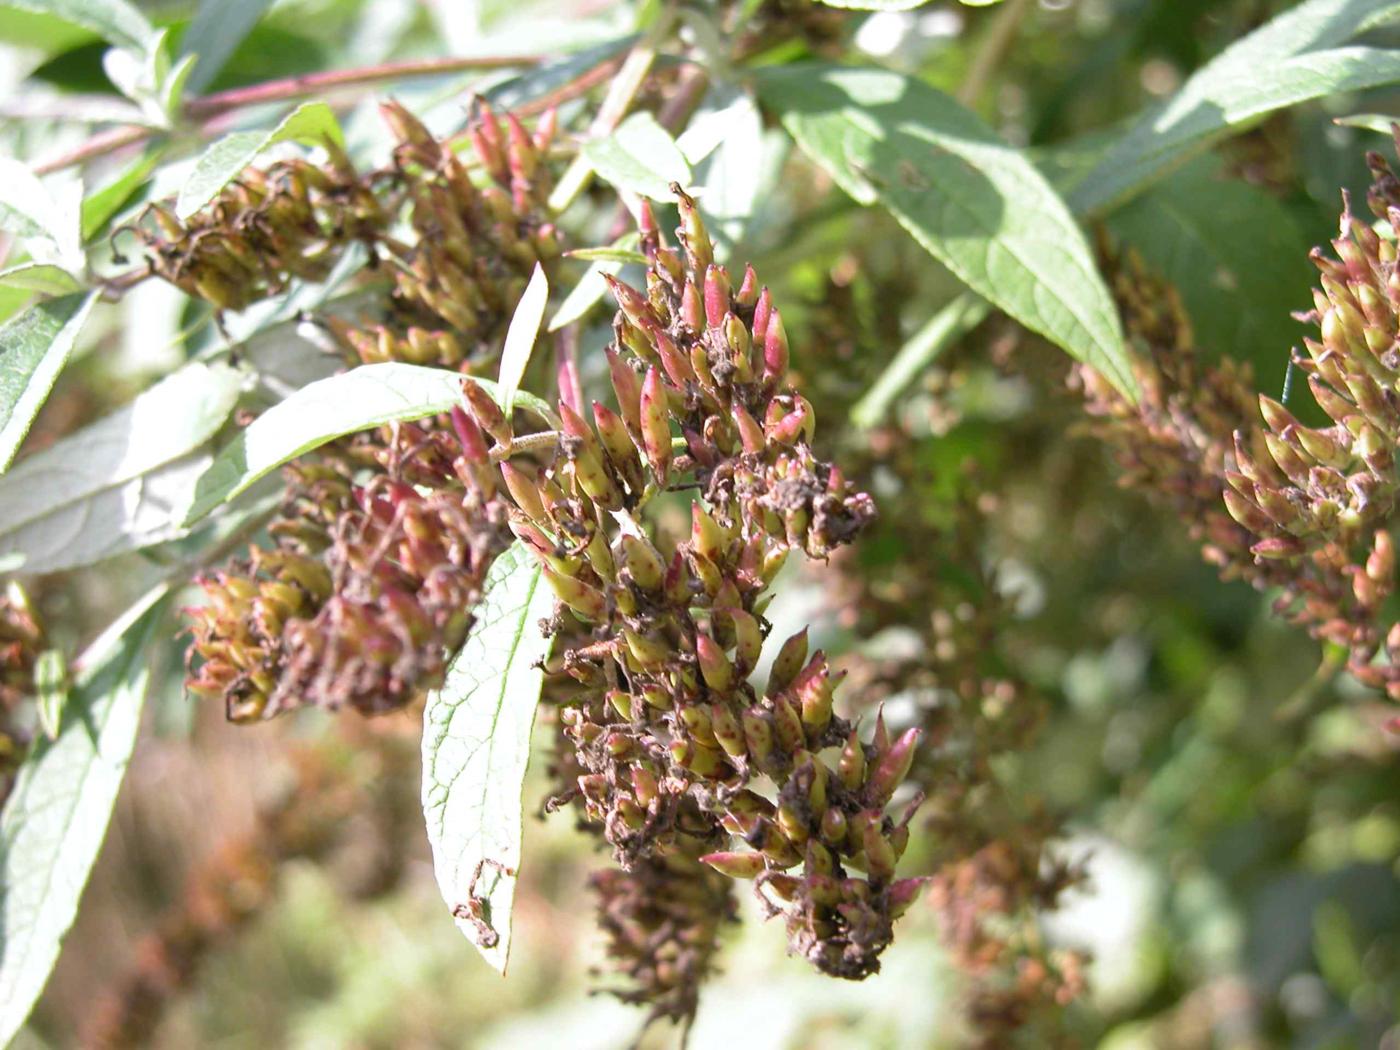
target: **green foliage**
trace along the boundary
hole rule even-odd
[[[96,298],[96,292],[79,292],[56,299],[40,302],[0,327],[0,472],[8,467],[69,357]]]
[[[228,419],[246,382],[245,374],[222,363],[193,363],[175,372],[116,412],[59,440],[52,446],[23,460],[0,478],[0,554],[17,554],[28,572],[51,572],[85,565],[172,539],[183,533],[181,523],[195,495],[195,483],[211,465],[211,455],[200,450]]]
[[[628,118],[609,136],[589,142],[584,147],[583,154],[600,176],[619,188],[632,191],[658,201],[669,201],[672,196],[669,186],[675,181],[687,186],[691,179],[691,171],[685,157],[670,134],[648,113],[639,113]]]
[[[1263,190],[1227,178],[1217,164],[1197,162],[1170,176],[1110,217],[1109,228],[1134,248],[1180,292],[1205,346],[1253,363],[1265,389],[1279,390],[1290,349],[1301,341],[1301,329],[1290,313],[1309,308],[1313,268],[1307,260],[1309,242],[1290,210]]]
[[[1400,11],[1392,0],[1308,0],[1231,46],[1194,74],[1164,106],[1144,114],[1111,148],[1070,194],[1070,203],[1079,213],[1099,213],[1124,201],[1220,139],[1276,110],[1339,92],[1353,91],[1400,82],[1400,55],[1371,47],[1333,47]]]
[[[65,725],[54,740],[39,739],[26,760],[0,820],[0,916],[5,934],[0,946],[0,1042],[8,1044],[28,1016],[58,955],[60,944],[76,916],[79,899],[98,854],[136,736],[149,676],[150,648],[165,614],[165,587],[159,587],[140,600],[82,654]]]
[[[1047,336],[1076,358],[1093,364],[1129,394],[1135,389],[1115,311],[1095,267],[1088,245],[1063,202],[1031,163],[956,102],[916,80],[881,71],[799,66],[765,70],[759,84],[763,99],[778,110],[795,139],[854,198],[864,204],[881,203],[936,258],[972,288],[1031,329]]]
[[[504,341],[498,378],[498,402],[503,410],[512,406],[534,349],[549,298],[549,283],[543,268],[537,264],[514,312]]]
[[[325,103],[310,102],[299,105],[268,132],[235,132],[213,143],[199,158],[189,178],[181,188],[175,207],[177,218],[187,219],[209,203],[265,150],[278,143],[293,141],[315,144],[328,143],[344,148],[345,139],[333,112]]]

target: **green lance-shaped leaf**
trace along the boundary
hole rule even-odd
[[[964,293],[942,308],[905,343],[877,380],[851,409],[851,420],[858,427],[865,429],[878,425],[904,389],[945,351],[984,320],[990,309],[986,301],[970,293]]]
[[[554,332],[582,318],[600,301],[606,296],[608,289],[604,277],[617,275],[627,263],[627,259],[611,255],[601,255],[593,257],[583,254],[586,250],[569,253],[574,257],[593,259],[591,265],[570,291],[548,323],[547,331]],[[636,232],[629,232],[614,242],[613,247],[602,251],[625,253],[640,241]]]
[[[197,55],[197,63],[186,84],[187,90],[196,93],[204,91],[213,81],[242,41],[251,31],[270,4],[270,0],[201,0],[196,13],[180,43],[181,55]]]
[[[840,9],[874,11],[905,11],[917,8],[929,0],[819,0],[824,5]]]
[[[1400,82],[1400,52],[1367,47],[1334,46],[1400,12],[1396,0],[1310,0],[1286,12],[1234,44],[1191,76],[1172,98],[1142,115],[1071,192],[1070,203],[1078,214],[1099,214],[1126,200],[1215,143],[1275,111],[1316,98]]]
[[[149,149],[131,162],[109,181],[83,199],[80,211],[80,230],[82,242],[88,242],[98,235],[151,175],[165,150],[165,145],[157,145]]]
[[[8,467],[68,359],[97,294],[90,292],[69,295],[35,304],[0,327],[0,473]]]
[[[234,132],[215,142],[201,155],[177,198],[175,213],[183,220],[190,217],[210,202],[264,150],[277,143],[295,141],[311,144],[331,143],[344,147],[344,138],[333,112],[324,102],[308,102],[300,105],[269,131]]]
[[[51,15],[61,20],[93,31],[112,44],[139,53],[144,53],[155,41],[156,31],[139,9],[124,0],[5,0],[7,6],[37,13]]]
[[[520,383],[523,378],[535,345],[548,301],[549,291],[548,280],[541,265],[536,263],[529,282],[518,303],[509,325],[504,344],[499,371],[498,402],[504,409],[513,402]]]
[[[35,663],[34,676],[37,714],[40,726],[46,736],[51,740],[57,739],[62,726],[62,719],[70,694],[70,685],[67,666],[63,651],[56,649],[47,649],[40,653]]]
[[[543,678],[539,665],[551,646],[537,622],[553,610],[553,591],[543,584],[538,564],[518,542],[501,555],[489,570],[471,634],[449,670],[444,686],[429,697],[424,713],[422,802],[440,890],[459,926],[496,970],[505,973],[511,937],[511,907],[521,858],[522,789],[529,756],[530,737]]]
[[[71,294],[82,290],[79,281],[64,268],[50,263],[36,262],[25,262],[0,271],[0,285],[48,296]]]
[[[497,384],[437,368],[390,362],[358,367],[342,374],[308,384],[265,412],[223,449],[197,483],[195,500],[184,522],[190,525],[285,463],[336,438],[392,422],[415,420],[445,412],[462,402],[462,382],[474,382],[495,396]],[[524,392],[515,393],[514,406],[530,411],[553,426],[555,419],[551,408],[541,399]]]
[[[1035,167],[963,106],[919,80],[882,70],[804,64],[759,70],[760,97],[776,110],[800,147],[861,204],[882,204],[925,248],[972,289],[1029,328],[1046,336],[1073,356],[1099,370],[1130,398],[1137,395],[1117,313],[1096,267],[1090,247],[1065,204]]]
[[[691,178],[690,166],[674,139],[649,113],[640,112],[625,119],[610,136],[585,143],[583,154],[598,175],[618,188],[632,191],[655,200],[668,202],[675,199],[669,188],[672,181],[687,185]]]
[[[96,860],[134,743],[148,679],[147,658],[164,613],[164,585],[147,594],[83,653],[61,730],[54,741],[40,735],[25,759],[0,819],[0,1045],[7,1045],[30,1013],[58,957],[61,941],[73,922],[87,877]]]
[[[220,429],[235,406],[246,375],[228,365],[194,362],[176,371],[120,409],[22,461],[0,479],[0,556],[16,554],[28,572],[52,572],[76,567],[178,537],[198,481],[213,458],[199,449]]]

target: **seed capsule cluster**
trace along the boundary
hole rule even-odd
[[[195,695],[224,698],[231,721],[257,720],[305,703],[336,709],[347,705],[367,715],[400,709],[442,678],[447,660],[464,637],[486,568],[508,539],[491,475],[480,468],[456,434],[402,424],[381,449],[373,439],[350,446],[339,461],[327,459],[292,467],[290,501],[283,516],[271,526],[276,546],[251,550],[249,559],[199,579],[208,603],[189,612],[198,664],[186,686]],[[354,481],[349,464],[366,457],[380,469],[366,480]]]
[[[248,169],[210,204],[183,222],[163,204],[154,204],[146,211],[152,222],[124,228],[137,234],[151,271],[193,297],[205,300],[219,310],[238,310],[283,291],[293,277],[315,282],[325,278],[344,247],[357,240],[372,240],[389,221],[384,202],[357,175],[341,148],[327,141],[328,162],[321,167],[300,158],[281,162],[264,170]]]
[[[38,661],[46,646],[45,630],[26,594],[17,584],[12,583],[0,593],[0,802],[8,795],[13,775],[27,747],[27,735],[21,727],[17,716],[20,705],[36,693],[35,673]]]
[[[691,199],[677,188],[682,251],[664,244],[649,209],[641,217],[642,247],[651,262],[644,292],[615,281],[615,344],[608,352],[616,410],[594,402],[589,423],[579,405],[561,401],[559,453],[543,466],[506,460],[501,473],[512,500],[511,529],[533,553],[576,629],[548,669],[569,682],[560,716],[579,772],[572,791],[628,869],[652,859],[701,852],[702,863],[732,878],[754,879],[772,907],[786,912],[791,946],[824,972],[857,979],[875,971],[895,916],[912,901],[917,880],[895,881],[895,866],[907,843],[912,804],[897,821],[885,812],[915,758],[919,730],[891,738],[879,720],[869,744],[832,710],[837,679],[822,652],[809,653],[805,631],[781,644],[762,694],[750,682],[769,628],[763,616],[774,576],[792,548],[820,558],[847,541],[874,515],[871,502],[809,448],[815,422],[811,405],[787,386],[788,346],[781,316],[750,268],[736,286],[714,258],[710,239]],[[670,537],[640,520],[643,508],[693,490],[687,535]],[[490,398],[471,385],[470,401],[481,427],[509,453],[513,434]]]
[[[193,639],[188,687],[194,695],[222,698],[232,721],[263,719],[303,703],[375,714],[400,708],[440,681],[448,658],[464,637],[487,565],[510,539],[496,493],[498,474],[486,466],[486,443],[473,421],[460,410],[452,416],[388,427],[333,444],[287,467],[287,501],[269,530],[274,544],[199,579],[207,604],[188,611]],[[553,133],[551,117],[531,137],[512,116],[503,124],[483,106],[471,131],[477,163],[495,182],[481,188],[470,180],[466,162],[436,140],[404,109],[390,102],[381,108],[399,141],[391,168],[363,181],[381,197],[380,226],[360,229],[394,282],[379,317],[331,324],[346,350],[346,364],[395,360],[468,371],[488,363],[499,350],[508,318],[533,266],[558,255],[552,227],[539,219],[548,181],[541,154]],[[402,241],[387,227],[405,209],[416,240]]]
[[[1253,535],[1252,551],[1257,559],[1283,563],[1332,586],[1316,586],[1306,577],[1286,608],[1290,615],[1309,623],[1316,635],[1350,650],[1349,669],[1359,680],[1400,700],[1400,624],[1384,625],[1383,609],[1395,590],[1395,550],[1388,526],[1400,498],[1395,449],[1400,438],[1400,287],[1395,230],[1400,218],[1400,184],[1384,159],[1374,153],[1368,158],[1376,181],[1367,199],[1376,217],[1390,224],[1377,229],[1353,215],[1347,200],[1333,259],[1317,248],[1311,256],[1322,275],[1312,317],[1321,338],[1305,340],[1307,355],[1296,355],[1294,364],[1306,374],[1313,397],[1334,423],[1318,429],[1302,425],[1282,404],[1264,395],[1259,398],[1264,424],[1237,433],[1236,469],[1228,473],[1224,499],[1231,516]]]
[[[1395,554],[1388,524],[1400,492],[1393,453],[1400,436],[1400,284],[1394,226],[1374,228],[1356,219],[1347,203],[1333,259],[1318,249],[1311,255],[1322,276],[1311,318],[1320,327],[1320,339],[1305,339],[1307,354],[1293,357],[1322,409],[1334,420],[1332,427],[1306,428],[1277,400],[1252,394],[1248,372],[1229,363],[1198,368],[1194,336],[1176,295],[1131,256],[1108,263],[1125,327],[1143,354],[1137,362],[1142,401],[1129,405],[1089,368],[1076,369],[1091,413],[1105,420],[1099,429],[1127,470],[1124,482],[1169,497],[1224,578],[1244,578],[1260,589],[1278,589],[1275,612],[1349,652],[1348,669],[1358,679],[1400,700],[1400,627],[1387,623],[1386,605],[1395,588]],[[1392,221],[1400,217],[1400,182],[1381,156],[1368,157],[1375,179],[1367,202],[1378,217]]]
[[[686,1023],[695,1015],[702,983],[713,972],[721,927],[737,920],[732,880],[697,861],[691,854],[652,855],[627,870],[608,867],[591,875],[590,886],[598,900],[598,919],[616,975],[628,982],[626,987],[610,990],[623,1001],[649,1007],[650,1018]]]

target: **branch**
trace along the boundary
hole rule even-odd
[[[347,70],[337,70],[300,75],[220,92],[192,99],[184,107],[185,116],[197,119],[219,114],[249,105],[294,99],[340,87],[365,85],[401,78],[473,70],[486,70],[538,64],[543,56],[523,55],[519,56],[453,57],[403,61]]]
[[[404,61],[346,70],[329,71],[279,79],[191,99],[184,104],[182,112],[185,117],[200,121],[206,121],[245,106],[294,99],[337,88],[372,84],[395,79],[477,69],[490,69],[537,64],[541,56],[453,57]],[[161,129],[142,125],[121,125],[98,133],[77,147],[38,163],[32,169],[38,174],[51,173],[144,141],[158,134]]]

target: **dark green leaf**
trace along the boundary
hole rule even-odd
[[[1364,47],[1334,47],[1400,10],[1395,0],[1310,0],[1276,18],[1233,45],[1195,73],[1166,104],[1148,111],[1128,130],[1072,192],[1069,202],[1080,215],[1102,212],[1123,201],[1216,142],[1276,110],[1331,94],[1400,82],[1400,53]]]
[[[1099,370],[1130,397],[1136,394],[1116,311],[1084,237],[1064,203],[1030,162],[952,99],[914,79],[885,71],[806,64],[760,70],[760,96],[778,111],[799,145],[859,202],[883,204],[924,247],[970,287],[1029,328],[1050,338],[1073,356]]]
[[[1178,289],[1203,345],[1255,364],[1260,383],[1275,392],[1283,379],[1291,347],[1297,344],[1302,331],[1289,313],[1311,307],[1310,289],[1317,273],[1308,260],[1309,242],[1286,208],[1266,193],[1248,184],[1221,178],[1218,164],[1208,159],[1175,173],[1110,218],[1110,230],[1137,249],[1152,268]]]

